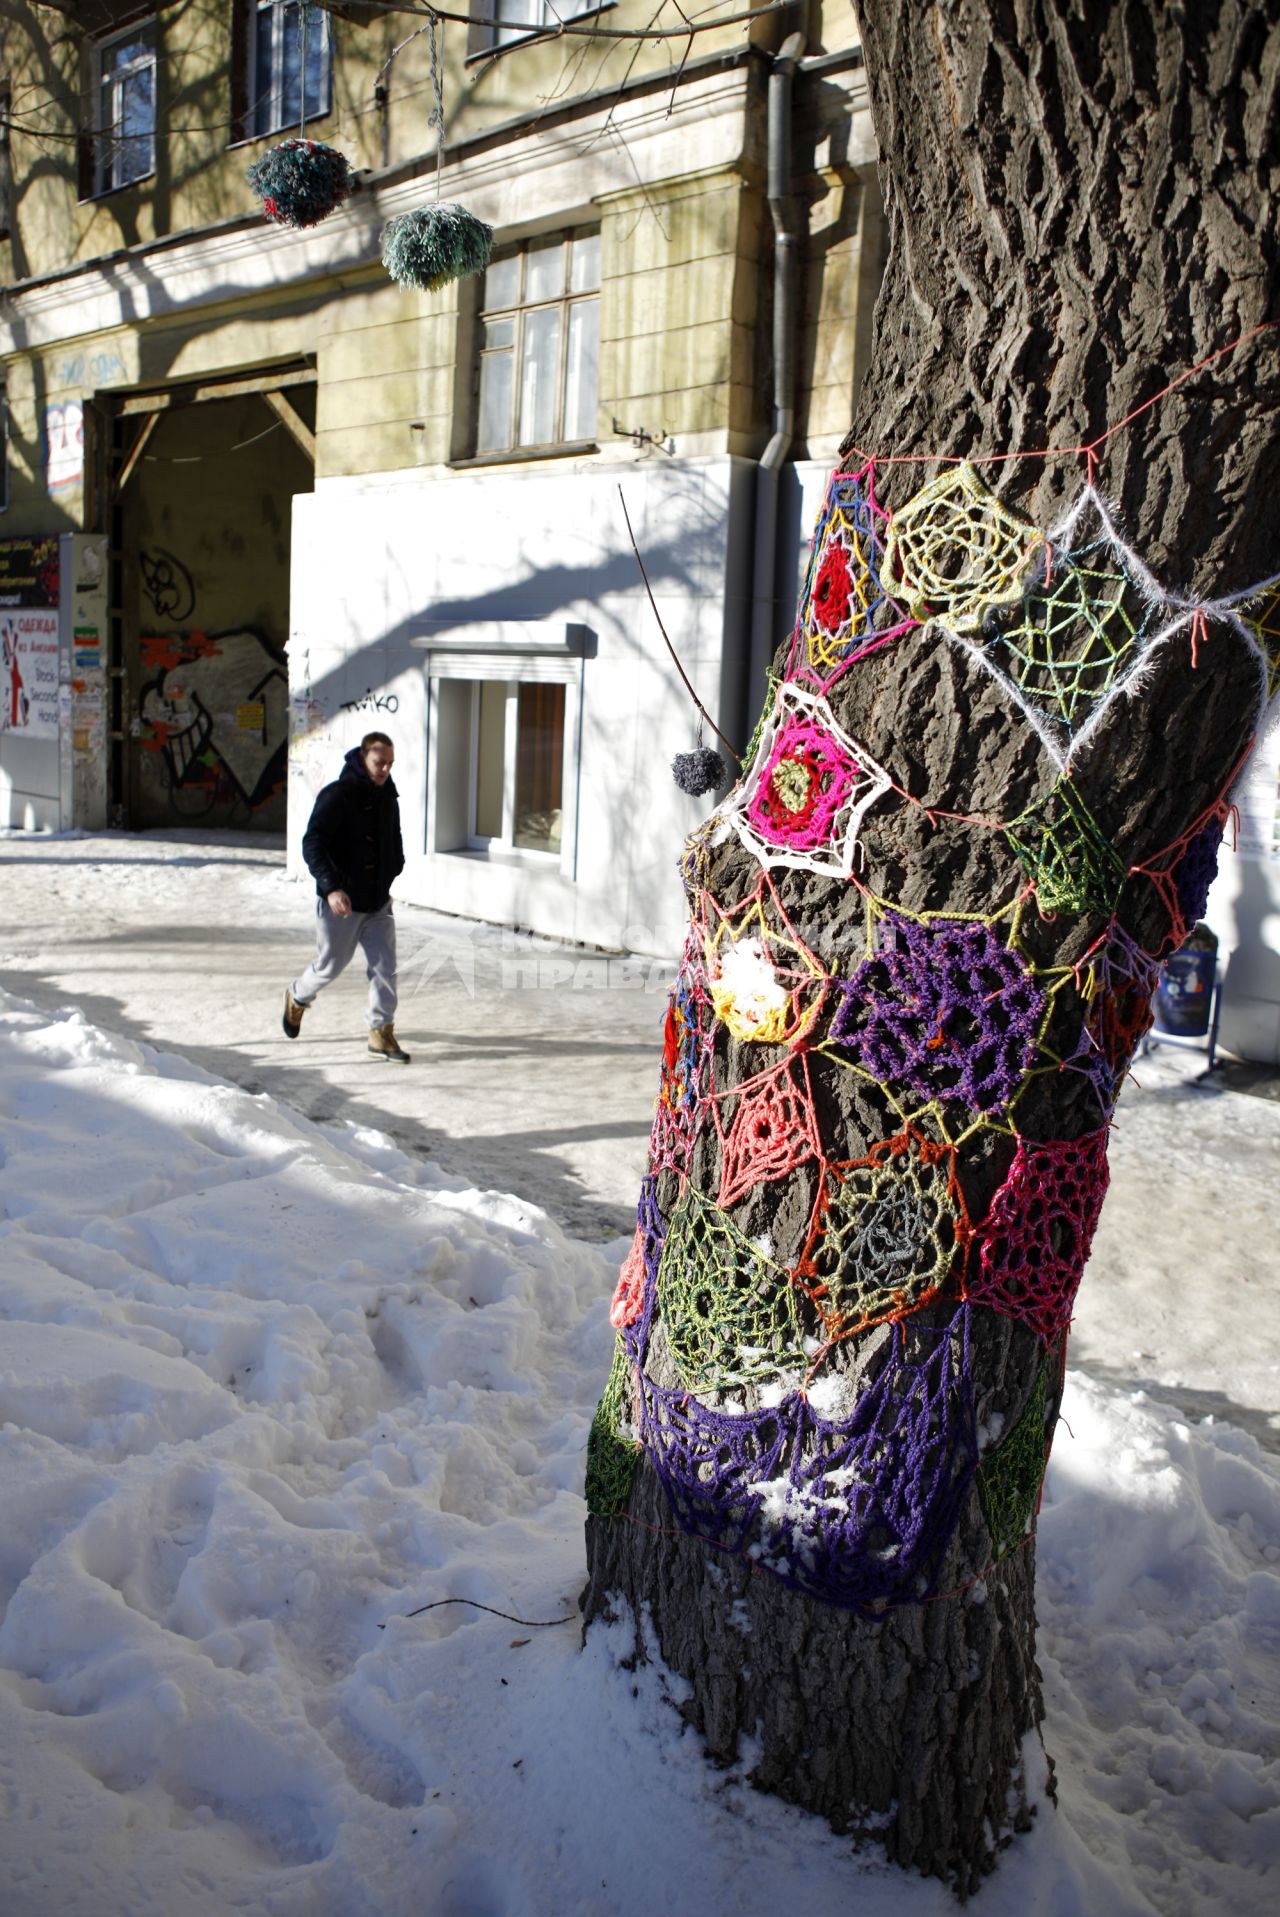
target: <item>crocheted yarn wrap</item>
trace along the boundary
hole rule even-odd
[[[485,270],[490,260],[494,230],[458,203],[443,202],[394,216],[384,227],[382,237],[382,262],[390,277],[403,286],[433,292],[454,281]]]
[[[848,666],[915,625],[887,594],[880,579],[888,517],[875,499],[873,468],[868,464],[854,474],[837,472],[829,484],[815,534],[788,666],[789,675],[825,692]]]
[[[1198,834],[1190,840],[1173,873],[1177,904],[1178,928],[1183,935],[1203,917],[1212,884],[1216,876],[1224,828],[1222,818],[1211,817]]]
[[[961,1271],[971,1230],[955,1170],[955,1152],[905,1134],[875,1146],[864,1159],[826,1167],[807,1241],[796,1274],[817,1309],[826,1347],[886,1321],[900,1318],[943,1296]]]
[[[913,1326],[911,1356],[902,1323],[892,1328],[881,1368],[860,1390],[850,1416],[838,1422],[822,1417],[811,1394],[793,1393],[775,1407],[741,1412],[712,1408],[679,1389],[665,1389],[639,1373],[641,1436],[682,1530],[729,1551],[748,1554],[760,1568],[823,1602],[875,1618],[886,1605],[921,1601],[934,1588],[976,1465],[967,1307],[962,1306],[944,1327]]]
[[[1063,776],[1043,799],[1003,830],[1032,882],[1042,917],[1062,911],[1105,918],[1114,912],[1126,875],[1124,864],[1094,819],[1071,779]]]
[[[897,601],[918,621],[936,617],[957,633],[976,631],[991,607],[1016,602],[1022,597],[1029,569],[1043,552],[1046,537],[1032,524],[1007,510],[966,462],[938,475],[891,516],[883,563],[883,579]]]
[[[955,919],[916,920],[888,911],[878,927],[875,951],[847,981],[835,983],[841,997],[829,1037],[877,1082],[914,1093],[923,1100],[958,1101],[973,1111],[995,1114],[1009,1108],[1032,1065],[1047,1002],[1028,964],[984,922]]]
[[[738,795],[722,811],[763,866],[781,866],[846,878],[853,876],[860,823],[871,805],[891,788],[888,777],[865,750],[841,729],[825,700],[790,682],[780,686],[771,718],[762,730],[755,757]]]
[[[625,1514],[642,1448],[634,1439],[631,1409],[635,1394],[635,1373],[620,1339],[615,1345],[610,1374],[588,1433],[585,1494],[589,1510],[598,1517],[613,1518]]]
[[[732,907],[723,907],[706,891],[701,897],[701,919],[708,987],[715,1015],[738,1041],[796,1045],[812,1030],[824,1001],[827,983],[822,967],[793,929],[766,873],[749,896]]]
[[[1032,1391],[1012,1431],[980,1462],[977,1483],[981,1505],[991,1538],[993,1558],[997,1561],[1019,1546],[1028,1533],[1037,1508],[1049,1451],[1049,1439],[1046,1429],[1048,1360],[1040,1365]]]
[[[657,1274],[658,1310],[681,1382],[688,1390],[705,1393],[738,1388],[743,1382],[773,1379],[786,1372],[803,1372],[806,1363],[799,1295],[791,1285],[790,1275],[739,1230],[727,1214],[687,1187],[670,1221]]]
[[[1074,1050],[1061,1061],[1064,1068],[1076,1070],[1092,1080],[1101,1116],[1110,1117],[1132,1055],[1152,1021],[1151,1000],[1159,974],[1159,961],[1144,951],[1120,925],[1113,921],[1105,928],[1073,969],[1086,1007]]]
[[[618,1328],[631,1360],[638,1364],[644,1357],[657,1304],[657,1275],[665,1238],[665,1223],[657,1201],[655,1176],[649,1175],[642,1180],[632,1252],[621,1269],[614,1297],[622,1323]],[[630,1305],[637,1276],[639,1280],[640,1310],[635,1314]],[[638,1274],[630,1262],[638,1244],[640,1249],[641,1267]]]
[[[990,651],[1035,710],[1069,731],[1074,730],[1115,685],[1146,640],[1156,608],[1127,571],[1111,539],[1100,536],[1067,553],[1046,555],[1013,623],[1001,626]]]
[[[885,518],[872,463],[834,478],[824,501],[787,666],[771,688],[739,785],[688,841],[681,865],[692,928],[665,1022],[662,1082],[637,1227],[611,1307],[622,1354],[592,1431],[592,1508],[621,1516],[638,1434],[684,1532],[752,1561],[813,1597],[872,1619],[935,1592],[974,1475],[994,1561],[1017,1549],[1032,1525],[1049,1443],[1065,1336],[1107,1185],[1106,1126],[1121,1081],[1147,1023],[1159,957],[1203,910],[1230,800],[1185,794],[1200,809],[1158,849],[1108,842],[1106,769],[1082,751],[1117,696],[1130,697],[1152,646],[1183,637],[1191,671],[1211,668],[1210,621],[1229,626],[1263,687],[1280,692],[1280,592],[1197,605],[1166,592],[1123,543],[1092,483],[1047,537],[1004,507],[965,465],[946,470]],[[961,790],[939,810],[888,773],[836,719],[830,687],[886,752],[895,749],[873,689],[845,672],[871,650],[926,620],[912,651],[943,643],[986,680],[1058,781],[1010,822]],[[921,859],[929,890],[883,897],[925,830],[986,834],[1000,900],[986,917],[918,907],[961,859]],[[1033,1387],[983,1376],[986,1452],[980,1464],[968,1357],[972,1315],[979,1307],[1024,1325],[1044,1355]],[[1062,1109],[1098,1104],[1097,1129],[1078,1139],[1037,1142],[1055,1073],[1072,1073]],[[868,943],[838,980],[796,929],[813,923],[824,955],[862,914]],[[756,860],[759,877],[733,903],[714,894],[742,863],[732,833]],[[883,796],[885,828],[859,842],[867,809]],[[964,1192],[981,1192],[987,1215],[974,1225]],[[742,1058],[745,1045],[769,1046],[762,1068]],[[1072,919],[1050,936],[1036,917]]]
[[[808,1159],[821,1159],[822,1149],[806,1061],[803,1057],[743,1083],[729,1093],[714,1096],[712,1110],[721,1145],[721,1178],[718,1200],[721,1209],[729,1209],[761,1185],[787,1177]]]
[[[663,1051],[660,1084],[650,1145],[651,1168],[673,1170],[683,1175],[701,1125],[707,1081],[711,1015],[704,963],[696,931],[691,929],[663,1022]]]
[[[996,1193],[988,1216],[976,1233],[976,1262],[970,1264],[967,1297],[1026,1324],[1047,1348],[1066,1330],[1108,1184],[1107,1128],[1078,1140],[1036,1144],[1020,1138],[1008,1177]]]
[[[262,203],[263,215],[278,224],[298,229],[308,228],[322,221],[349,197],[353,176],[347,157],[329,146],[303,137],[284,141],[268,151],[246,171],[249,184]]]

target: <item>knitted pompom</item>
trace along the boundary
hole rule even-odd
[[[672,773],[678,788],[692,796],[702,796],[729,782],[725,761],[717,750],[706,747],[700,747],[693,752],[676,755],[672,762]]]
[[[345,201],[351,189],[351,168],[345,155],[329,146],[303,138],[293,138],[273,147],[248,170],[247,179],[262,202],[264,215],[275,223],[294,228],[308,228],[318,223]]]
[[[489,262],[493,241],[493,229],[456,203],[446,202],[394,216],[384,228],[382,239],[382,261],[389,275],[401,285],[434,292],[452,281],[483,271]]]

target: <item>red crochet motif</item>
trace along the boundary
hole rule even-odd
[[[1020,1139],[1009,1175],[994,1197],[987,1219],[978,1231],[979,1254],[966,1291],[969,1299],[1026,1323],[1046,1347],[1050,1348],[1071,1320],[1073,1302],[1088,1256],[1108,1181],[1106,1127],[1077,1141],[1036,1144]]]
[[[813,619],[828,633],[836,631],[847,617],[853,583],[846,552],[842,544],[832,539],[825,554],[814,585],[810,606]]]
[[[609,1322],[615,1330],[623,1330],[637,1321],[643,1311],[645,1274],[644,1239],[641,1227],[637,1225],[631,1248],[621,1268],[610,1307]]]
[[[731,1095],[739,1101],[726,1133],[721,1121],[719,1097],[712,1105],[722,1150],[719,1207],[727,1209],[758,1185],[784,1178],[808,1158],[821,1158],[822,1152],[806,1060],[800,1058],[736,1087]]]

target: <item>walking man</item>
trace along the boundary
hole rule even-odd
[[[287,1038],[297,1038],[304,1014],[319,992],[342,973],[359,947],[364,951],[369,982],[368,1051],[374,1058],[407,1064],[411,1060],[395,1039],[393,1019],[397,1003],[395,927],[389,889],[404,865],[397,792],[390,776],[394,758],[393,742],[385,733],[374,731],[347,753],[341,775],[318,794],[303,842],[303,856],[317,886],[316,957],[286,991],[282,1027]]]

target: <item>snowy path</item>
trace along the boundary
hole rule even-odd
[[[403,1615],[438,1598],[463,1595],[531,1619],[572,1618],[582,1570],[580,1489],[586,1428],[607,1361],[610,1261],[524,1201],[462,1187],[368,1127],[322,1126],[189,1063],[0,992],[0,1902],[6,1917],[194,1917],[237,1911],[293,1917],[647,1917],[656,1909],[772,1917],[800,1896],[809,1917],[945,1917],[949,1894],[852,1856],[824,1827],[704,1765],[650,1669],[619,1669],[626,1644],[598,1631],[581,1654],[575,1625],[535,1630],[459,1606]],[[970,1907],[978,1917],[1232,1917],[1273,1903],[1280,1829],[1280,1463],[1230,1424],[1191,1426],[1147,1396],[1072,1372],[1040,1527],[1041,1654],[1060,1797]],[[1223,1164],[1243,1156],[1227,1132]]]
[[[44,838],[0,831],[0,981],[50,1010],[70,1002],[106,1028],[173,1049],[251,1091],[265,1090],[317,1121],[346,1118],[386,1131],[406,1150],[487,1185],[535,1199],[578,1235],[600,1241],[630,1230],[656,1083],[657,1034],[673,967],[658,960],[620,960],[398,905],[401,1005],[396,1028],[415,1059],[409,1071],[390,1071],[365,1056],[364,971],[358,960],[308,1015],[298,1041],[286,1041],[279,1025],[284,985],[302,969],[314,948],[313,889],[287,880],[280,846],[241,835],[147,833]]]

